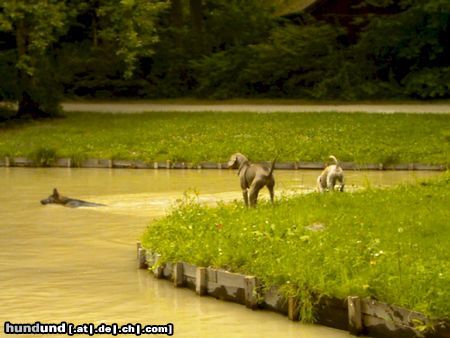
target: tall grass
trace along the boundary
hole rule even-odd
[[[354,161],[360,163],[403,163],[420,162],[434,164],[450,164],[450,115],[391,114],[295,113],[273,113],[269,114],[247,113],[204,113],[97,114],[93,113],[70,113],[63,119],[40,121],[18,126],[0,126],[0,156],[17,156],[38,157],[43,148],[55,150],[57,157],[123,159],[154,161],[168,160],[189,162],[212,161],[227,161],[230,155],[238,150],[254,161],[270,160],[277,155],[280,161],[323,161],[332,153],[342,161]]]
[[[422,312],[434,318],[449,318],[450,311],[450,229],[448,225],[450,198],[450,174],[446,173],[438,179],[413,185],[404,185],[391,189],[370,189],[354,193],[314,193],[281,199],[273,206],[263,203],[255,209],[247,209],[239,202],[211,207],[203,206],[190,199],[183,202],[167,216],[150,224],[142,238],[144,247],[161,254],[165,261],[185,261],[203,266],[213,266],[258,276],[267,286],[274,285],[282,286],[286,294],[302,294],[303,299],[311,301],[302,303],[303,320],[311,320],[313,316],[313,302],[320,295],[343,297],[350,295],[369,296],[387,302]]]

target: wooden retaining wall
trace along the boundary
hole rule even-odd
[[[295,321],[299,320],[299,305],[302,300],[292,297],[287,298],[282,295],[277,287],[263,288],[256,276],[249,276],[208,267],[199,267],[188,263],[182,262],[159,264],[160,256],[146,251],[138,241],[137,250],[138,268],[151,270],[156,278],[170,280],[175,287],[186,287],[194,291],[201,296],[209,295],[218,299],[239,303],[251,309],[266,309],[284,314],[291,320]],[[367,335],[385,338],[391,337],[400,338],[423,337],[450,337],[450,323],[446,322],[439,323],[432,329],[421,331],[414,327],[425,326],[431,327],[431,322],[425,315],[396,306],[380,302],[372,299],[350,296],[345,299],[340,299],[328,297],[321,297],[315,308],[316,323],[322,325],[348,331],[354,335]]]
[[[165,161],[159,162],[148,162],[136,160],[88,159],[80,161],[75,161],[69,158],[60,158],[49,162],[47,166],[52,167],[67,167],[96,168],[122,168],[145,169],[227,169],[227,163],[204,162],[195,163]],[[346,170],[422,170],[443,171],[448,169],[448,165],[436,165],[412,163],[408,164],[359,164],[351,162],[341,162],[341,166]],[[312,169],[322,170],[325,167],[323,162],[277,162],[274,169],[285,170]],[[4,157],[0,159],[0,167],[40,167],[43,165],[25,157]],[[265,164],[270,165],[270,162],[256,162]]]

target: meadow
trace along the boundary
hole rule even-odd
[[[446,172],[437,179],[386,189],[368,189],[353,193],[317,193],[279,198],[273,206],[264,201],[254,209],[246,209],[241,201],[210,207],[198,204],[195,196],[188,196],[175,207],[164,217],[150,224],[141,239],[144,247],[161,255],[163,261],[177,262],[182,261],[201,266],[211,266],[256,276],[262,280],[265,286],[279,286],[287,296],[299,296],[301,300],[301,319],[310,322],[314,319],[314,304],[321,295],[325,295],[343,298],[350,295],[369,297],[424,313],[432,318],[449,318],[450,314],[450,230],[448,226],[450,198],[450,174]]]
[[[267,161],[277,156],[279,161],[325,161],[331,153],[341,160],[359,163],[381,163],[386,164],[405,163],[450,164],[450,119],[448,115],[430,114],[418,114],[312,113],[197,113],[172,113],[122,114],[68,113],[62,118],[15,123],[0,123],[0,156],[22,156],[34,159],[39,163],[48,163],[57,158],[71,157],[75,162],[90,158],[156,161],[198,162],[202,161],[225,162],[233,152],[242,152],[254,161]]]

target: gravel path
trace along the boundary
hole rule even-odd
[[[263,113],[280,112],[354,112],[379,113],[445,113],[450,114],[450,104],[379,104],[353,104],[331,105],[317,105],[263,104],[172,104],[150,103],[78,103],[68,102],[63,104],[63,110],[68,111],[91,112],[114,113],[137,113],[157,111],[196,112],[206,111],[223,112],[259,112]]]

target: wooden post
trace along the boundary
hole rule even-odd
[[[298,321],[299,319],[299,303],[297,298],[292,296],[288,298],[288,318],[293,321]]]
[[[160,260],[160,255],[156,255],[155,258],[154,263],[157,267],[153,269],[153,273],[155,277],[155,278],[159,279],[163,278],[163,276],[164,266],[160,265],[158,265],[158,261]]]
[[[171,162],[172,161],[168,160],[166,162],[166,169],[170,169],[171,167]]]
[[[138,267],[139,269],[143,269],[147,268],[146,255],[146,251],[144,248],[140,247],[139,249],[138,247]]]
[[[362,318],[361,305],[361,301],[359,297],[357,296],[350,296],[347,298],[348,302],[348,316],[349,320],[348,327],[350,333],[354,335],[357,335],[362,333],[363,329]]]
[[[136,244],[137,254],[137,258],[139,258],[139,249],[142,248],[142,245],[140,241],[137,241]]]
[[[177,287],[182,287],[183,285],[183,269],[183,263],[178,262],[174,264],[173,271],[173,278],[174,286]]]
[[[5,157],[5,167],[10,167],[10,161],[9,157]]]
[[[153,164],[153,168],[156,169],[158,169],[158,162],[154,162]]]
[[[207,269],[204,267],[197,267],[196,272],[196,282],[195,280],[196,286],[196,290],[195,288],[196,293],[200,296],[206,295],[207,293]]]
[[[245,282],[245,304],[247,308],[253,309],[253,310],[257,308],[258,302],[257,294],[256,289],[256,278],[252,276],[246,276],[244,280]]]

